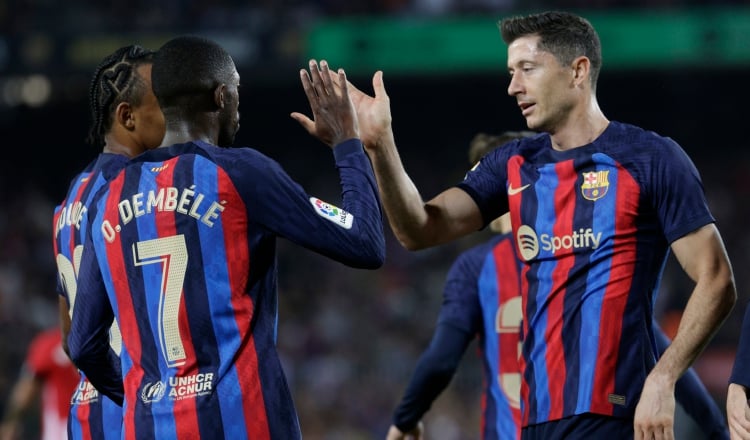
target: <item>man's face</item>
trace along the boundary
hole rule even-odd
[[[159,146],[165,133],[165,120],[152,89],[151,74],[152,64],[145,64],[137,67],[137,73],[145,83],[147,91],[142,98],[140,104],[132,108],[133,113],[136,118],[136,124],[135,133],[141,146],[145,149],[151,149]]]
[[[517,39],[508,46],[508,67],[511,78],[508,88],[508,94],[515,97],[525,119],[529,129],[553,133],[566,123],[575,104],[575,86],[573,82],[574,70],[571,66],[562,66],[552,53],[538,49],[539,36],[526,36]]]
[[[239,122],[240,117],[238,109],[239,105],[239,88],[240,78],[238,73],[235,68],[229,84],[227,84],[224,93],[224,99],[225,105],[220,114],[220,128],[218,141],[218,145],[222,147],[228,147],[233,144],[240,125]]]

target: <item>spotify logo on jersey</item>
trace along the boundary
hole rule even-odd
[[[537,256],[539,252],[539,244],[536,232],[530,227],[526,225],[522,225],[518,228],[516,238],[519,251],[520,249],[521,256],[525,261],[529,261]]]
[[[602,237],[602,232],[595,233],[592,228],[580,229],[570,234],[558,236],[549,234],[542,234],[538,236],[535,230],[525,224],[518,228],[516,236],[517,243],[522,257],[526,262],[538,256],[541,250],[553,254],[553,255],[560,251],[573,251],[581,249],[597,249],[601,243]]]

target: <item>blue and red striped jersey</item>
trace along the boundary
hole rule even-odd
[[[688,233],[714,221],[706,201],[699,174],[691,160],[675,141],[633,126],[613,121],[593,143],[566,151],[554,151],[546,133],[513,142],[488,154],[459,185],[476,201],[487,223],[509,209],[517,253],[526,264],[522,272],[523,332],[521,400],[524,426],[585,413],[632,417],[647,374],[656,363],[657,353],[652,326],[653,307],[670,243]]]
[[[55,208],[53,219],[53,246],[58,272],[57,292],[67,300],[71,316],[75,312],[78,276],[87,227],[87,215],[93,196],[103,184],[123,167],[128,159],[125,155],[102,153],[72,180],[65,198],[61,204]],[[87,440],[92,439],[119,440],[121,435],[122,408],[105,396],[100,394],[82,373],[81,378],[72,397],[67,426],[69,438]],[[120,335],[115,331],[113,335],[114,348],[117,349]]]
[[[447,278],[439,320],[439,324],[448,324],[478,335],[483,368],[484,383],[482,401],[481,438],[485,440],[519,439],[521,426],[520,393],[521,377],[519,368],[520,344],[520,330],[522,315],[520,289],[521,262],[516,255],[512,234],[502,234],[461,254],[451,267]]]
[[[376,268],[383,264],[385,246],[381,212],[374,175],[359,140],[349,140],[333,148],[342,187],[342,209],[307,194],[275,161],[250,148],[220,148],[198,141],[155,149],[138,156],[99,193],[90,216],[90,233],[84,250],[78,295],[88,315],[73,315],[70,343],[71,356],[98,387],[124,403],[123,438],[300,439],[298,419],[276,349],[277,302],[276,238],[281,237],[353,267]],[[115,314],[123,336],[122,372],[104,349],[103,324]]]

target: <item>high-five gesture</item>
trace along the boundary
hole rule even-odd
[[[372,97],[361,91],[350,82],[348,84],[349,88],[349,92],[358,116],[360,125],[361,138],[366,148],[376,148],[381,144],[384,139],[388,139],[393,137],[391,126],[392,119],[390,105],[390,99],[386,92],[383,80],[383,71],[378,71],[373,75],[372,84],[375,95]]]
[[[348,139],[360,137],[357,115],[349,95],[346,76],[343,69],[339,69],[335,74],[330,71],[328,64],[325,60],[321,60],[319,64],[316,60],[309,60],[309,74],[304,68],[300,72],[300,78],[312,110],[312,119],[305,115],[294,111],[290,116],[297,121],[312,135],[332,147]]]

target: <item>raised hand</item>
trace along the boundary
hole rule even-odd
[[[339,69],[336,73],[330,71],[327,61],[321,60],[319,66],[317,60],[309,60],[309,73],[304,69],[300,70],[300,78],[312,110],[312,119],[300,112],[293,112],[290,116],[297,121],[312,135],[332,147],[348,139],[359,138],[360,134],[357,114],[350,98],[346,75],[343,69]]]
[[[393,136],[391,124],[392,120],[389,97],[386,92],[383,80],[383,71],[378,71],[373,75],[372,84],[375,96],[370,96],[363,92],[352,84],[351,82],[347,82],[350,95],[357,113],[359,119],[361,138],[366,148],[377,148],[383,140]]]

